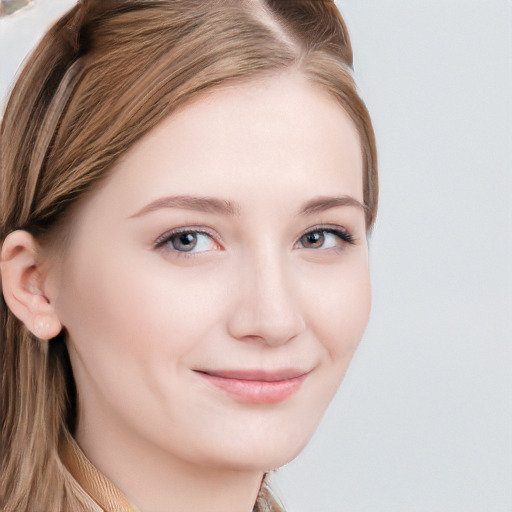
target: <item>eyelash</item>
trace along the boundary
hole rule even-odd
[[[167,232],[160,236],[154,243],[154,249],[165,249],[165,245],[170,242],[172,238],[186,234],[205,235],[212,239],[219,246],[221,244],[215,241],[220,238],[215,232],[192,226],[180,228]],[[194,252],[180,251],[176,249],[167,249],[180,257],[193,257],[197,254]]]
[[[316,233],[327,233],[332,234],[336,236],[343,242],[353,245],[357,242],[356,238],[352,236],[348,230],[339,227],[335,227],[331,225],[320,225],[312,228],[308,230],[299,238],[298,242],[309,235]],[[335,249],[339,249],[339,247]]]
[[[165,233],[156,239],[153,245],[155,249],[164,249],[166,244],[170,242],[172,238],[185,234],[205,235],[211,238],[219,247],[221,244],[215,241],[220,237],[215,232],[197,227],[191,226],[176,229]],[[357,240],[346,230],[339,227],[334,227],[331,225],[319,225],[308,230],[300,236],[295,245],[299,244],[306,237],[312,234],[319,233],[326,234],[324,233],[332,234],[338,237],[342,242],[354,245]],[[198,253],[194,252],[182,251],[175,249],[167,249],[180,257],[195,257]],[[340,246],[327,249],[340,250]],[[312,248],[302,247],[305,249],[310,249]],[[200,253],[209,251],[198,251]]]

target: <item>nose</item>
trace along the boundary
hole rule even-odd
[[[257,341],[272,346],[281,346],[296,337],[305,330],[306,324],[300,306],[298,289],[294,274],[289,265],[269,253],[249,261],[246,259],[240,273],[239,280],[236,284],[235,298],[228,322],[228,331],[231,336],[242,341]]]

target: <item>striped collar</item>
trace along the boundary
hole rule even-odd
[[[103,512],[138,512],[137,510],[119,490],[89,461],[76,442],[71,436],[66,436],[66,439],[60,444],[59,451],[60,457],[69,472],[86,493],[97,503]]]

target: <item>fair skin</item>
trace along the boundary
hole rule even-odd
[[[263,473],[293,459],[309,440],[340,383],[364,331],[370,311],[370,288],[362,182],[362,155],[357,131],[348,116],[327,93],[294,70],[276,76],[218,89],[190,103],[145,136],[118,162],[105,182],[78,203],[72,214],[70,237],[60,258],[39,265],[31,236],[16,232],[5,242],[2,267],[4,294],[30,329],[41,337],[51,337],[63,327],[68,335],[68,346],[79,395],[78,443],[93,463],[143,512],[251,512]]]

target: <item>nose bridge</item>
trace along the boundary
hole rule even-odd
[[[285,343],[299,334],[305,327],[301,312],[299,299],[294,281],[294,274],[282,252],[271,244],[261,246],[250,257],[244,258],[241,273],[241,281],[238,291],[238,298],[231,324],[233,334],[238,338],[258,338],[270,345],[277,345]]]

